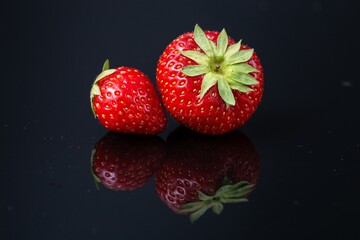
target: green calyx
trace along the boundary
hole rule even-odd
[[[95,95],[99,95],[101,94],[99,86],[97,84],[98,81],[103,78],[115,72],[117,70],[113,69],[109,69],[110,65],[109,64],[109,60],[107,59],[103,65],[102,71],[96,78],[92,86],[90,93],[90,100],[91,108],[95,118],[96,118],[96,114],[94,109],[93,100],[93,99]]]
[[[214,213],[219,215],[224,209],[224,204],[229,203],[237,203],[246,202],[249,200],[245,197],[254,189],[255,185],[254,184],[250,184],[246,181],[241,181],[234,184],[228,184],[223,186],[217,190],[213,196],[209,196],[205,194],[200,191],[198,193],[199,201],[190,202],[183,205],[179,211],[179,213],[190,213],[190,220],[192,223],[199,219],[208,209],[212,209]]]
[[[197,51],[189,50],[180,52],[182,55],[195,61],[198,65],[192,65],[186,66],[180,71],[188,76],[195,76],[204,75],[200,92],[200,99],[202,99],[209,89],[218,83],[219,94],[226,104],[233,106],[235,105],[235,99],[232,90],[234,90],[246,93],[253,90],[249,87],[260,83],[248,73],[251,73],[259,71],[246,63],[252,57],[254,50],[252,49],[240,50],[241,44],[241,39],[238,43],[228,46],[228,36],[225,29],[222,30],[217,39],[216,43],[208,39],[202,29],[196,24],[194,31],[194,40],[204,53]]]

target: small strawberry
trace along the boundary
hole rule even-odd
[[[112,131],[125,133],[148,134],[157,134],[164,130],[167,122],[164,111],[159,98],[153,85],[149,78],[143,73],[136,69],[127,67],[121,67],[114,69],[109,69],[109,63],[107,59],[104,65],[102,73],[96,79],[93,84],[90,95],[91,107],[95,116],[99,119],[100,123],[106,128]]]
[[[176,213],[190,214],[190,220],[195,221],[209,209],[211,208],[215,213],[220,214],[223,208],[223,203],[230,203],[243,202],[247,201],[246,197],[254,186],[245,181],[230,182],[226,176],[229,168],[234,168],[234,163],[243,149],[238,143],[241,143],[243,135],[235,133],[226,134],[219,136],[207,136],[199,134],[184,128],[180,128],[169,135],[167,149],[167,154],[166,159],[156,174],[156,190],[159,197],[166,204]]]
[[[255,111],[261,100],[263,92],[263,69],[259,59],[255,52],[246,45],[241,44],[241,40],[236,44],[233,39],[228,36],[224,29],[220,32],[212,31],[204,32],[197,24],[193,32],[183,34],[170,43],[163,52],[158,62],[156,75],[157,79],[157,85],[160,91],[165,106],[169,112],[177,121],[198,132],[208,134],[222,134],[235,129],[244,124]]]
[[[128,135],[112,132],[108,132],[104,137],[99,140],[96,144],[92,154],[92,168],[93,174],[96,180],[108,188],[114,190],[130,191],[141,187],[148,182],[162,161],[165,155],[165,146],[163,140],[157,136],[150,136]]]

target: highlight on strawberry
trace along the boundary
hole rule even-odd
[[[113,190],[130,191],[137,189],[145,185],[150,180],[161,163],[164,159],[165,155],[165,147],[164,142],[159,136],[132,135],[113,132],[109,132],[97,142],[92,152],[91,161],[91,168],[97,187],[99,183],[102,183],[105,187]]]
[[[203,31],[197,24],[192,32],[185,33],[178,37],[169,44],[161,55],[157,64],[156,79],[165,107],[176,120],[191,129],[204,134],[222,134],[235,129],[245,124],[255,111],[262,98],[264,81],[263,68],[257,55],[254,50],[240,41],[236,42],[230,38],[224,28],[221,32],[213,31]]]
[[[180,127],[168,136],[167,143],[167,153],[166,158],[157,172],[155,177],[156,183],[156,192],[160,199],[171,209],[176,213],[190,215],[191,222],[194,222],[210,209],[216,214],[220,214],[224,208],[224,204],[247,202],[250,192],[254,189],[259,177],[259,156],[254,146],[248,138],[239,131],[234,131],[230,133],[217,136],[207,136],[202,134],[198,134],[184,127]]]
[[[91,108],[95,116],[103,126],[111,131],[136,134],[154,135],[163,131],[166,125],[167,121],[162,104],[158,96],[155,88],[150,79],[143,73],[136,69],[128,67],[119,67],[115,69],[109,69],[109,60],[106,60],[103,66],[102,72],[97,76],[91,88],[90,97]]]

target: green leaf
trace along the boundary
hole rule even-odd
[[[225,59],[227,65],[231,65],[248,61],[252,56],[254,51],[253,49],[248,49],[246,50],[241,50],[238,52],[232,55]]]
[[[244,198],[247,194],[251,192],[252,191],[242,191],[244,192],[236,193],[232,193],[234,192],[224,194],[222,197],[225,199],[231,199],[240,198]]]
[[[225,57],[226,59],[233,55],[234,54],[238,52],[239,52],[241,44],[241,40],[242,41],[241,39],[239,42],[228,47],[224,55],[224,59]]]
[[[202,99],[209,89],[215,85],[216,85],[218,77],[218,75],[214,73],[210,72],[204,75],[202,82],[200,94],[200,99]]]
[[[246,63],[238,63],[240,64],[236,64],[228,67],[229,71],[237,71],[241,73],[248,73],[257,72],[259,71],[250,65]]]
[[[192,212],[196,211],[204,206],[204,202],[200,201],[195,201],[197,202],[190,202],[183,205],[178,212],[181,213],[185,213]]]
[[[206,206],[196,211],[190,215],[190,221],[193,223],[197,220],[208,210],[210,206]]]
[[[198,46],[204,51],[207,56],[211,57],[215,54],[214,53],[211,46],[210,41],[206,36],[205,34],[198,24],[196,24],[194,30],[194,39]]]
[[[250,193],[250,192],[254,190],[255,185],[251,184],[244,186],[239,188],[228,191],[221,195],[221,197],[226,198],[238,198],[243,197]]]
[[[213,41],[209,40],[211,46],[214,53],[216,52],[217,47],[215,43]]]
[[[245,85],[256,85],[260,83],[255,79],[255,78],[248,74],[243,73],[239,73],[241,74],[238,74],[237,78],[235,79],[234,80]]]
[[[228,36],[225,29],[223,29],[219,35],[217,39],[217,45],[216,52],[216,56],[223,56],[227,48],[228,42]]]
[[[200,191],[198,191],[199,200],[204,201],[210,200],[213,198],[210,196],[208,196]]]
[[[250,184],[246,181],[239,181],[232,185],[230,185],[230,190],[233,190],[241,188]]]
[[[93,102],[93,99],[95,95],[101,95],[101,93],[100,89],[96,83],[96,81],[95,81],[92,86],[90,93],[90,101],[91,109],[95,118],[96,118],[96,115]]]
[[[248,199],[244,198],[241,198],[237,199],[222,199],[222,202],[225,203],[235,203],[248,202]]]
[[[251,191],[252,193],[253,188],[251,189],[249,189],[240,191],[236,191],[230,192],[223,194],[223,196],[221,197],[228,199],[238,198],[242,198],[249,194]]]
[[[93,99],[95,95],[100,95],[101,93],[99,86],[97,84],[98,81],[103,78],[115,72],[117,70],[113,69],[108,69],[103,71],[102,71],[95,79],[90,92],[90,100],[91,108],[95,118],[96,118],[96,116],[93,103]]]
[[[230,179],[226,176],[225,175],[224,179],[223,179],[221,184],[222,186],[229,185],[232,183]]]
[[[253,77],[249,74],[243,73],[237,70],[226,74],[225,78],[227,79],[231,79],[233,81],[244,84],[245,85],[256,85],[260,83]]]
[[[245,191],[250,191],[248,190],[252,191],[254,189],[255,185],[253,184],[248,184],[248,185],[241,187],[235,190],[236,194],[237,193]]]
[[[95,83],[101,79],[115,72],[117,70],[113,69],[108,69],[103,71],[96,77],[96,78],[94,82]]]
[[[183,68],[182,68],[181,72],[188,76],[196,76],[204,74],[210,71],[209,67],[208,66],[200,65],[189,65],[191,66],[186,66]]]
[[[232,185],[226,185],[224,186],[223,186],[216,191],[215,196],[215,197],[219,197],[226,193],[226,192],[231,191],[231,189]]]
[[[240,83],[235,82],[234,84],[231,84],[231,88],[234,90],[235,90],[246,93],[253,91],[254,90],[249,87]]]
[[[225,79],[221,77],[221,78],[218,79],[218,85],[219,93],[222,99],[228,104],[234,106],[235,104],[235,99],[229,84]]]
[[[225,185],[218,189],[215,194],[215,197],[223,196],[227,194],[231,194],[233,192],[239,190],[237,189],[241,189],[249,184],[248,182],[244,181],[240,181],[234,184],[231,184]]]
[[[190,51],[182,51],[181,54],[193,60],[197,63],[201,65],[208,65],[209,63],[209,57],[202,53],[201,52],[189,50]]]
[[[100,95],[101,93],[99,86],[95,83],[95,85],[94,83],[91,89],[91,97],[92,97],[96,95]]]
[[[221,202],[217,202],[213,205],[212,209],[215,214],[220,215],[224,208],[223,204]]]
[[[108,70],[110,68],[109,59],[106,59],[106,60],[103,65],[102,70],[103,71]]]

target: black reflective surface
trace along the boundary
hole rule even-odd
[[[10,1],[1,4],[1,80],[0,157],[1,161],[0,178],[2,185],[0,216],[1,239],[217,239],[221,238],[256,239],[355,239],[359,238],[358,224],[360,194],[358,188],[360,151],[358,57],[359,33],[357,29],[358,9],[354,1],[227,1],[202,3],[190,1],[173,2],[165,1],[88,1],[66,2],[37,0],[33,1]],[[193,29],[196,22],[206,29],[222,30],[223,26],[234,39],[241,39],[255,49],[265,69],[265,89],[263,101],[257,111],[247,124],[238,130],[251,141],[259,157],[259,173],[255,188],[249,195],[247,203],[227,204],[219,216],[209,211],[192,225],[187,216],[176,214],[160,199],[156,189],[156,171],[166,160],[150,170],[141,182],[142,186],[131,191],[113,190],[94,183],[91,158],[94,146],[108,132],[93,118],[89,105],[90,87],[104,60],[108,57],[114,65],[126,65],[141,69],[154,81],[157,60],[167,44],[178,35]],[[162,150],[169,151],[168,137],[179,127],[170,117],[166,130],[158,136]]]

